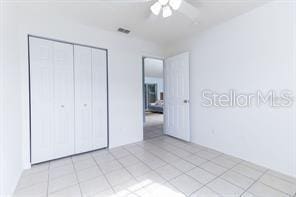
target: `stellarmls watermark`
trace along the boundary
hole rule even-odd
[[[249,107],[267,105],[271,107],[291,107],[294,103],[293,91],[288,90],[279,90],[281,91],[270,90],[265,92],[258,90],[253,93],[243,93],[232,89],[225,93],[220,93],[207,89],[206,89],[201,91],[201,105],[204,107],[238,107],[242,108]]]

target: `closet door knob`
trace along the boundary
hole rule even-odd
[[[87,104],[84,104],[84,107],[87,107]]]
[[[66,106],[62,105],[61,104],[61,108],[64,108]]]

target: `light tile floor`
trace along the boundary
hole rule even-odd
[[[239,196],[246,197],[294,197],[296,192],[296,179],[265,168],[216,151],[196,144],[184,142],[167,136],[162,136],[145,141],[108,150],[102,150],[53,161],[33,166],[30,170],[24,171],[15,192],[15,196],[52,197],[79,197],[83,196],[90,197],[112,196],[147,197],[183,197],[187,196],[194,197],[216,197],[220,196],[233,197]]]
[[[163,114],[157,113],[146,112],[144,128],[144,139],[151,139],[163,135],[163,118],[164,118]]]

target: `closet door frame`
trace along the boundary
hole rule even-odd
[[[82,44],[71,42],[45,37],[35,35],[31,34],[27,34],[27,40],[28,60],[28,71],[29,99],[29,134],[30,140],[29,138],[30,150],[30,162],[32,165],[32,136],[31,131],[32,127],[31,110],[32,105],[31,104],[31,75],[30,56],[30,38],[35,38],[52,41],[62,43],[69,44],[73,45],[73,61],[74,59],[74,45],[92,48],[102,50],[106,52],[106,85],[107,105],[107,147],[93,150],[88,152],[90,152],[102,149],[109,148],[109,74],[108,69],[109,65],[108,54],[108,49],[93,46]]]

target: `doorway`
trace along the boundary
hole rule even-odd
[[[143,132],[144,140],[151,139],[157,137],[162,136],[164,132],[164,91],[164,77],[163,73],[164,67],[164,63],[162,59],[151,58],[149,57],[143,57],[143,91],[144,125]]]

